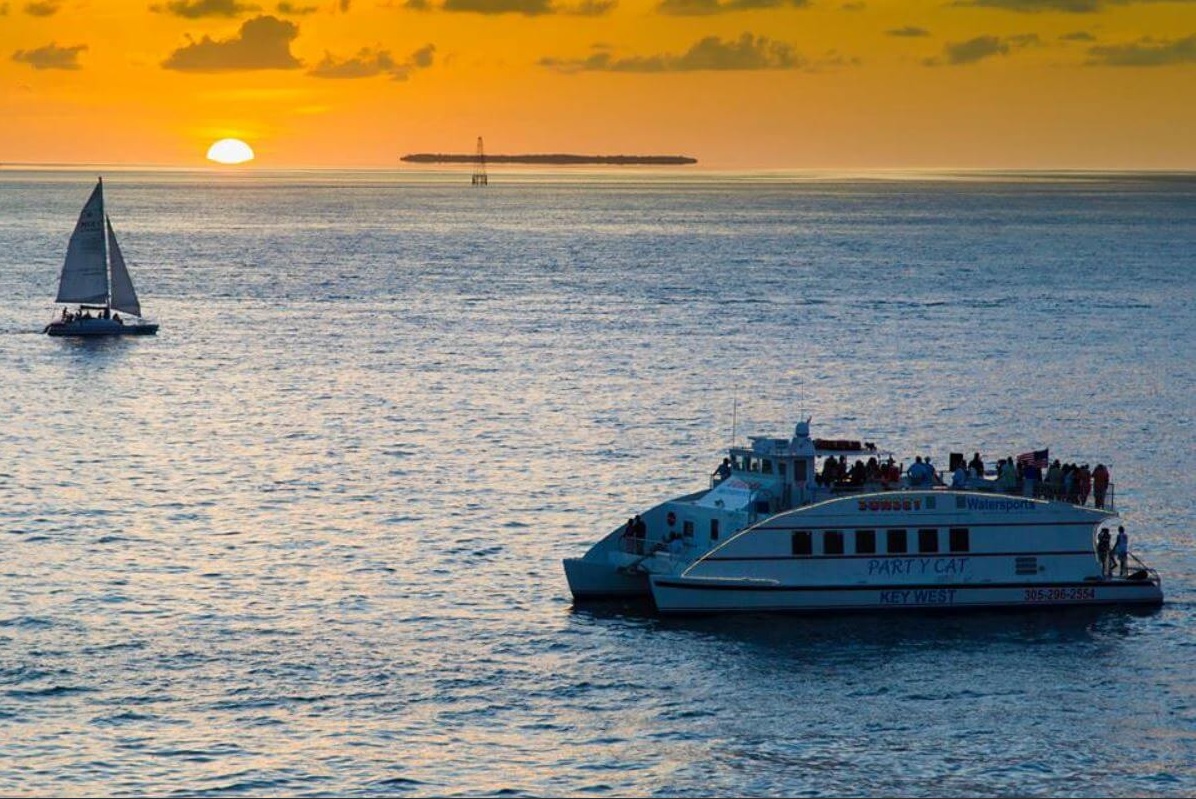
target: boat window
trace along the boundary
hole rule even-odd
[[[844,540],[842,531],[825,531],[823,538],[823,555],[839,555],[844,554]]]
[[[750,457],[748,460],[748,467],[749,471],[754,472],[760,472],[760,458]]]
[[[887,552],[891,554],[896,553],[907,553],[907,539],[906,530],[902,529],[891,529],[887,531]]]
[[[792,538],[792,554],[797,555],[812,555],[812,536],[811,531],[805,530],[794,531]]]
[[[732,458],[732,464],[734,469],[740,471],[745,471],[745,462],[743,457],[739,455],[733,455]]]
[[[951,552],[966,552],[970,551],[969,532],[969,528],[951,528],[949,532],[949,546]]]
[[[786,463],[782,461],[777,461],[777,471],[780,476],[783,477],[786,475]]]
[[[710,521],[710,541],[716,541],[719,539],[719,518],[712,518]]]
[[[807,461],[803,460],[798,460],[794,462],[794,482],[804,482],[807,478]]]
[[[856,554],[872,554],[876,553],[876,535],[875,530],[855,530],[855,550]]]
[[[691,520],[685,520],[683,523],[683,537],[688,538],[692,538],[694,533],[694,522]]]
[[[919,553],[936,553],[939,551],[938,540],[938,533],[937,529],[919,529],[918,534],[918,549]]]
[[[773,470],[772,466],[773,466],[771,459],[762,459],[762,468],[761,470],[763,474],[772,474]]]

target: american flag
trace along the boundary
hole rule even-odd
[[[1049,465],[1049,449],[1043,449],[1025,453],[1018,455],[1016,459],[1017,464],[1023,467],[1031,465],[1035,465],[1041,468],[1047,468]]]

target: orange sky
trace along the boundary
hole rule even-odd
[[[323,167],[393,167],[408,152],[471,152],[480,134],[492,153],[540,152],[685,154],[709,168],[776,169],[965,168],[1196,169],[1196,2],[1117,0],[352,0],[136,0],[0,0],[0,163],[83,163],[203,166],[210,142],[230,135],[250,142],[258,157],[248,168]]]

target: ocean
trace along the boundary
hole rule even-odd
[[[0,170],[0,614],[0,795],[601,796],[1189,796],[1196,792],[1196,470],[1192,466],[1196,375],[1196,176],[1156,174],[727,175],[639,170],[492,173],[488,188],[471,188],[467,171],[237,173],[108,171],[107,206],[146,312],[162,324],[157,337],[88,343],[44,336],[68,239],[95,172]],[[980,451],[987,461],[1049,446],[1052,459],[1108,464],[1133,551],[1163,575],[1163,608],[951,615],[660,618],[640,605],[573,606],[561,565],[637,511],[704,486],[734,437],[787,434],[807,416],[817,437],[866,439],[906,457]]]

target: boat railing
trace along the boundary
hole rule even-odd
[[[1128,559],[1127,567],[1130,563],[1136,568],[1126,568],[1130,576],[1145,574],[1146,579],[1157,586],[1161,586],[1161,578],[1157,570],[1149,567],[1133,553],[1128,553]]]

